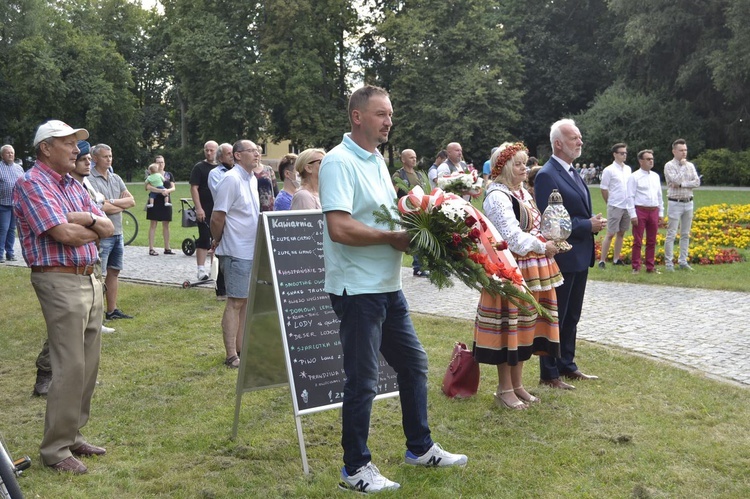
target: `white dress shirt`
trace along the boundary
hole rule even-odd
[[[636,213],[635,206],[658,207],[660,218],[664,216],[663,199],[660,178],[656,172],[639,169],[629,177],[627,186],[628,198],[628,212],[631,217],[636,217]]]
[[[226,173],[222,181],[218,184],[216,197],[213,211],[226,213],[224,230],[218,246],[214,252],[218,255],[226,255],[251,261],[254,257],[255,242],[259,215],[259,197],[257,187],[257,180],[254,174],[248,172],[238,165]]]
[[[607,205],[623,209],[628,209],[628,198],[627,187],[628,179],[631,175],[631,169],[628,165],[620,164],[615,162],[605,168],[603,172],[600,184],[601,189],[608,191]]]

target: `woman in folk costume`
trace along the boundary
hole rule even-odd
[[[538,398],[526,391],[522,383],[523,364],[533,354],[559,357],[560,353],[556,292],[554,288],[562,284],[563,278],[553,257],[559,251],[553,242],[545,240],[540,232],[541,216],[532,197],[522,185],[527,176],[526,165],[528,151],[522,143],[503,143],[491,157],[491,183],[487,189],[483,207],[485,214],[508,245],[533,296],[548,313],[552,320],[539,316],[533,307],[527,307],[519,313],[519,309],[505,298],[494,296],[483,290],[479,302],[475,324],[474,355],[477,362],[497,365],[498,383],[495,400],[499,406],[518,410],[527,409],[531,403],[540,402]]]

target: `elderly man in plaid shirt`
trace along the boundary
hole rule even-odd
[[[99,260],[96,241],[111,236],[114,230],[113,224],[94,203],[84,187],[70,176],[78,153],[77,140],[89,138],[86,129],[74,129],[61,121],[51,120],[39,126],[34,141],[37,159],[35,165],[17,181],[13,194],[14,207],[24,259],[31,268],[31,281],[40,303],[47,327],[52,369],[55,376],[48,393],[44,432],[40,452],[44,464],[58,471],[76,474],[87,473],[87,468],[76,456],[103,455],[107,450],[87,443],[80,430],[88,421],[91,401],[98,371],[103,307],[102,285],[94,272],[94,266]]]

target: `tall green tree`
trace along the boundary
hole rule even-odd
[[[9,127],[15,137],[26,146],[25,154],[31,154],[31,141],[36,126],[45,119],[54,118],[65,120],[88,129],[94,141],[110,143],[127,165],[133,161],[136,152],[137,124],[137,107],[130,89],[132,82],[129,67],[112,43],[108,43],[85,23],[75,23],[69,14],[74,10],[74,3],[19,2],[12,7],[23,18],[35,18],[31,25],[14,33],[7,48],[3,53],[2,73],[7,83],[4,89],[13,105],[6,110],[10,122]]]
[[[132,91],[133,82],[131,78],[130,68],[111,43],[105,42],[98,35],[89,33],[72,25],[66,32],[61,30],[58,34],[58,39],[51,41],[60,50],[61,74],[67,90],[63,111],[65,118],[88,129],[92,143],[103,142],[109,144],[113,149],[116,159],[115,166],[123,171],[133,171],[137,168],[139,111],[135,96]]]
[[[242,137],[256,139],[264,128],[263,97],[263,76],[258,70],[259,56],[257,38],[260,9],[258,4],[241,0],[164,0],[165,17],[171,21],[167,28],[170,40],[168,50],[174,66],[174,90],[180,110],[180,130],[186,142],[196,145],[210,139],[231,142]]]
[[[264,77],[265,105],[269,119],[268,135],[274,139],[288,139],[302,148],[313,146],[329,148],[340,142],[342,134],[348,129],[346,112],[349,93],[347,83],[351,75],[350,60],[353,49],[348,42],[358,31],[358,16],[350,1],[344,0],[297,0],[293,2],[270,0],[265,2],[262,19],[259,28],[259,46]]]
[[[708,63],[712,71],[712,79],[715,86],[725,99],[727,111],[725,115],[724,123],[726,138],[723,142],[728,146],[736,150],[750,148],[750,81],[750,33],[747,24],[750,19],[750,3],[745,0],[730,0],[725,10],[726,25],[730,33],[725,47],[716,48],[708,59]]]
[[[30,152],[35,125],[51,116],[86,125],[95,141],[112,143],[121,168],[140,168],[159,148],[183,147],[176,157],[199,157],[200,144],[207,139],[232,141],[241,136],[261,140],[291,139],[297,146],[333,146],[348,127],[345,112],[348,94],[361,78],[389,89],[395,109],[394,126],[388,148],[412,147],[425,159],[452,140],[462,142],[466,156],[481,162],[499,142],[515,137],[525,140],[535,154],[537,145],[547,146],[549,124],[564,116],[576,116],[584,123],[589,152],[617,140],[662,144],[666,132],[689,137],[694,154],[702,147],[750,148],[750,33],[746,28],[750,10],[747,0],[529,0],[521,3],[514,0],[372,0],[356,3],[339,0],[308,0],[249,2],[242,0],[162,0],[164,13],[144,9],[138,0],[5,0],[0,6],[0,139],[13,142],[22,157]],[[636,112],[658,112],[666,119],[695,121],[670,128],[658,116],[656,128],[642,127]]]
[[[685,0],[610,0],[609,5],[614,18],[614,28],[623,35],[613,40],[619,51],[618,70],[632,88],[647,93],[659,91],[686,101],[705,124],[705,142],[708,148],[722,147],[728,140],[728,125],[737,119],[737,93],[732,100],[723,92],[730,90],[729,81],[720,77],[729,73],[723,72],[743,50],[728,51],[732,31],[727,28],[726,12],[747,13],[746,2],[725,0],[699,1]],[[748,74],[746,65],[739,74]],[[742,40],[743,34],[733,40]],[[733,68],[731,74],[738,74]],[[735,146],[743,145],[741,140]]]
[[[586,109],[597,94],[607,88],[615,79],[613,69],[615,54],[611,41],[621,35],[613,27],[605,0],[569,0],[565,1],[531,0],[520,2],[513,0],[500,0],[501,21],[518,48],[524,68],[522,76],[523,100],[523,116],[512,130],[527,143],[533,154],[542,153],[536,148],[541,145],[543,151],[548,150],[550,125],[561,118],[570,117]]]
[[[18,158],[29,154],[31,149],[31,133],[30,128],[34,126],[33,121],[29,116],[37,108],[45,108],[45,103],[53,106],[57,104],[54,96],[49,96],[45,93],[44,82],[34,81],[26,81],[34,68],[50,68],[55,66],[51,50],[46,45],[42,34],[44,26],[56,19],[47,7],[46,0],[10,0],[0,3],[0,90],[0,140],[14,144]],[[33,108],[24,110],[22,106],[26,103],[19,93],[26,91],[21,84],[25,82],[36,90],[40,102],[31,102]],[[43,114],[37,110],[36,115]],[[17,21],[24,18],[24,22]]]
[[[611,162],[611,146],[618,142],[628,143],[630,165],[637,168],[636,154],[639,150],[650,149],[654,150],[656,170],[661,171],[663,164],[672,158],[671,143],[678,137],[686,139],[692,150],[702,150],[704,145],[702,122],[691,110],[687,102],[676,99],[663,92],[654,92],[647,94],[631,89],[624,82],[619,81],[597,96],[592,105],[586,110],[574,117],[583,134],[584,145],[582,161],[606,165]]]
[[[510,130],[521,118],[521,88],[522,65],[514,43],[506,36],[498,9],[488,2],[477,0],[463,0],[452,2],[434,0],[408,1],[399,2],[398,10],[386,10],[382,20],[374,29],[372,40],[382,46],[379,59],[370,59],[366,72],[375,83],[385,85],[390,91],[394,109],[393,145],[397,148],[413,148],[420,156],[432,159],[437,151],[453,140],[461,143],[466,157],[478,163],[488,157],[492,147],[512,137]]]
[[[176,123],[175,102],[173,88],[173,64],[167,54],[169,40],[166,28],[167,20],[153,9],[146,15],[144,30],[144,42],[140,50],[141,56],[135,70],[137,77],[134,90],[140,110],[140,142],[142,146],[143,163],[153,160],[154,151],[166,145],[172,136]]]
[[[164,145],[170,130],[168,107],[172,104],[167,100],[172,82],[170,70],[171,65],[166,56],[166,38],[163,32],[164,18],[153,7],[150,11],[143,8],[140,1],[120,0],[77,0],[94,4],[92,9],[97,17],[92,28],[105,39],[111,42],[122,56],[129,67],[133,83],[131,90],[136,100],[138,125],[137,135],[138,155],[138,162],[141,168],[153,159],[153,149]]]

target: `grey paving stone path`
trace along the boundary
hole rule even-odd
[[[701,371],[712,377],[750,386],[750,293],[721,291],[638,284],[614,283],[588,280],[578,338],[595,343],[618,347],[663,360],[682,367]],[[412,277],[410,268],[402,270],[404,291],[412,312],[461,318],[473,321],[479,293],[461,284],[451,288],[438,290],[423,278]]]
[[[578,334],[581,340],[622,348],[687,368],[701,371],[710,376],[750,387],[750,293],[719,291],[636,284],[600,282],[589,280]],[[414,313],[458,318],[473,322],[479,293],[460,284],[440,291],[426,279],[412,276],[411,268],[402,270],[404,292]],[[196,281],[195,256],[188,257],[176,249],[177,255],[168,255],[148,256],[148,248],[128,246],[125,250],[125,268],[121,273],[122,279],[155,284],[179,286],[186,280]],[[471,339],[471,325],[467,324],[465,338]],[[26,266],[21,260],[3,265]]]

